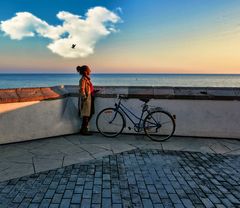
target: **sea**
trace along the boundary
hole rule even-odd
[[[95,86],[148,86],[157,87],[161,86],[182,87],[240,87],[240,74],[186,74],[118,74],[91,74],[92,81]],[[78,85],[80,76],[77,74],[0,74],[0,89],[18,88],[37,87],[48,87],[62,85]]]

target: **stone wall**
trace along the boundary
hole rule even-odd
[[[103,108],[112,106],[117,99],[117,95],[122,94],[126,95],[128,99],[123,101],[128,108],[138,115],[143,103],[142,99],[146,98],[150,99],[148,104],[152,106],[160,106],[176,116],[176,130],[175,135],[182,136],[216,137],[223,138],[240,138],[240,88],[205,88],[173,87],[120,87],[96,87],[99,91],[96,97],[96,114],[92,119],[90,124],[91,130],[96,131],[95,120],[97,113]],[[78,86],[57,86],[49,88],[36,88],[6,89],[0,90],[0,144],[23,141],[75,133],[79,132],[81,120],[78,116],[78,109],[77,105],[78,97]],[[124,133],[135,133],[133,129],[125,128]],[[127,127],[133,126],[127,121]]]

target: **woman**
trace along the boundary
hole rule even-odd
[[[90,119],[94,113],[94,88],[91,82],[90,75],[91,71],[89,67],[85,65],[81,66],[77,66],[76,69],[80,74],[82,76],[79,82],[79,95],[80,93],[79,102],[79,108],[80,112],[79,112],[82,118],[82,124],[81,128],[80,133],[84,135],[91,135],[91,134],[88,129],[88,124]]]

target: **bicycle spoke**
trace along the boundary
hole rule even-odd
[[[172,121],[170,120],[166,122],[162,122],[161,125],[169,123],[172,123]]]
[[[116,136],[121,133],[124,127],[124,121],[123,117],[121,113],[112,108],[108,108],[103,110],[98,114],[96,121],[96,124],[99,131],[99,132],[105,136],[112,137]]]
[[[175,123],[171,115],[168,113],[164,111],[155,111],[146,116],[144,123],[144,130],[147,136],[153,140],[156,141],[163,141],[171,137],[175,129]]]

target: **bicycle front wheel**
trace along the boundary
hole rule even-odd
[[[97,116],[96,121],[96,125],[99,132],[103,135],[107,137],[115,137],[120,134],[123,130],[124,126],[124,118],[122,114],[120,112],[113,108],[105,108],[107,109],[103,109]]]
[[[149,113],[144,120],[144,129],[145,133],[151,140],[161,142],[159,141],[164,141],[170,138],[173,134],[175,130],[175,123],[174,119],[170,113],[163,111],[156,111]]]

